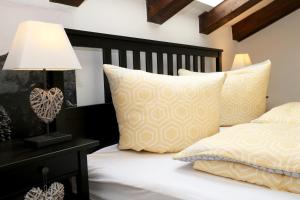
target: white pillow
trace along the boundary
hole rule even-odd
[[[264,113],[266,109],[266,99],[270,73],[271,67],[271,63],[268,59],[267,61],[249,66],[238,70],[225,72],[226,74],[226,79],[223,87],[221,101],[221,126],[229,126],[249,122],[255,119]],[[213,73],[202,73],[187,71],[189,70],[180,69],[178,72],[180,76],[190,75],[194,75],[204,77],[210,74],[215,74]]]
[[[144,150],[157,153],[174,152],[178,152],[202,138],[210,136],[218,132],[219,126],[220,93],[225,79],[224,74],[212,75],[206,77],[202,79],[195,77],[184,77],[161,75],[149,73],[138,70],[134,70],[126,69],[110,65],[104,65],[104,70],[108,78],[111,90],[113,102],[116,112],[120,135],[119,149],[132,149],[138,151]]]

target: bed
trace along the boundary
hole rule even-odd
[[[143,152],[121,151],[115,146],[119,139],[118,126],[107,79],[104,75],[105,100],[104,104],[65,109],[58,118],[57,128],[62,131],[70,133],[75,137],[86,137],[99,140],[101,145],[88,156],[88,170],[89,176],[90,198],[94,200],[103,199],[146,199],[199,199],[203,200],[250,199],[278,200],[283,199],[299,199],[300,195],[272,190],[262,187],[216,176],[193,170],[191,164],[173,160],[173,154],[155,154]],[[112,50],[118,50],[118,65],[128,68],[128,51],[132,52],[133,69],[141,69],[143,65],[147,72],[172,75],[176,74],[177,69],[184,67],[191,70],[205,72],[206,63],[213,65],[216,71],[222,71],[222,50],[209,48],[155,41],[74,30],[67,29],[66,31],[73,46],[79,47],[102,48],[103,64],[112,64]],[[210,58],[208,62],[205,58]]]
[[[259,186],[229,179],[212,175],[192,169],[192,164],[172,160],[172,154],[155,154],[143,152],[125,151],[119,151],[116,145],[112,145],[89,155],[88,158],[90,197],[92,200],[109,199],[127,200],[132,199],[146,200],[150,199],[165,200],[185,199],[192,200],[238,200],[242,199],[247,200],[257,199],[274,200],[299,199],[300,195],[273,190]]]

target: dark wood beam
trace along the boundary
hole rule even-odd
[[[234,18],[238,16],[261,1],[263,0],[226,0],[221,3],[212,9],[211,11],[202,13],[199,17],[199,23],[200,33],[207,34],[209,34],[225,24]]]
[[[50,2],[63,4],[75,7],[79,7],[82,3],[84,0],[49,0]]]
[[[147,18],[148,22],[154,22],[152,23],[162,24],[173,16],[186,6],[194,0],[146,0],[147,6]]]
[[[237,23],[232,26],[233,39],[239,41],[241,41],[246,38],[259,31],[275,22],[280,19],[291,13],[299,8],[300,8],[300,0],[274,0],[273,2],[249,16]]]

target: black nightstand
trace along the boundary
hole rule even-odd
[[[76,184],[77,190],[76,199],[85,200],[89,200],[88,174],[87,171],[87,161],[86,154],[94,148],[98,146],[99,142],[95,140],[85,139],[73,139],[72,141],[46,147],[39,149],[35,149],[30,147],[26,147],[23,141],[13,141],[0,143],[0,199],[17,199],[21,196],[25,195],[30,188],[38,186],[41,187],[43,183],[42,170],[45,167],[49,169],[48,178],[48,183],[51,183],[55,181],[64,181],[71,177],[76,177]]]

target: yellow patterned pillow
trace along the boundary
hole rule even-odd
[[[108,78],[111,90],[113,102],[116,112],[120,134],[119,149],[132,149],[138,151],[144,150],[152,152],[162,153],[169,152],[178,152],[202,138],[218,133],[219,125],[220,94],[224,80],[224,74],[212,75],[202,79],[194,77],[184,77],[161,75],[154,74],[136,70],[126,69],[110,65],[104,65],[104,70]]]
[[[260,63],[234,71],[230,71],[226,72],[226,79],[223,87],[221,101],[221,126],[229,126],[249,122],[255,119],[264,113],[266,109],[266,99],[269,80],[271,65],[270,60]],[[195,75],[203,77],[210,73],[202,73],[187,71],[189,70],[180,69],[178,73],[182,76],[189,75]]]
[[[272,189],[281,190],[300,194],[300,179],[284,175],[272,173],[268,173],[258,169],[241,164],[221,161],[196,161],[193,166],[194,169],[207,172],[216,175],[229,178],[236,180],[243,181],[259,185],[268,187]]]
[[[262,185],[273,188],[285,190],[299,193],[300,177],[300,124],[252,123],[247,124],[242,124],[231,127],[219,133],[207,138],[202,139],[174,156],[174,159],[191,162],[195,162],[194,168],[218,175],[232,178]],[[269,177],[273,182],[273,184],[266,180]]]
[[[274,108],[264,114],[260,117],[252,121],[252,122],[257,123],[279,123],[296,124],[300,124],[300,102],[290,102]]]

